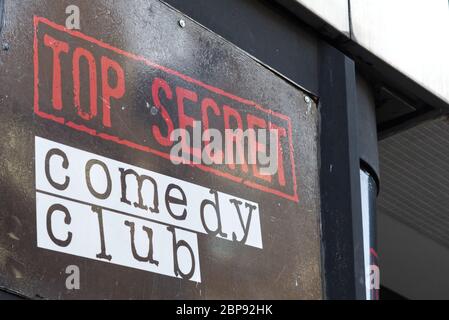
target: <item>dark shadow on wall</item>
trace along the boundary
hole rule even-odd
[[[408,299],[393,291],[383,286],[381,286],[380,289],[380,300],[408,300]]]

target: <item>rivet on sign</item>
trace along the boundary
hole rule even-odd
[[[307,104],[310,104],[311,102],[311,98],[309,96],[305,96],[304,99]]]
[[[181,19],[182,20],[178,20],[180,21],[178,22],[180,27],[183,28],[187,25],[186,24],[185,20]]]
[[[307,114],[309,114],[311,110],[312,106],[312,100],[309,96],[305,96],[304,99],[305,103],[306,101],[307,109]]]
[[[158,111],[158,109],[157,108],[153,106],[152,108],[151,106],[150,112],[152,116],[153,114],[153,116],[157,115]]]

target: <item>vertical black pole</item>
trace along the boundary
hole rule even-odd
[[[320,83],[321,138],[321,189],[322,223],[325,299],[365,299],[365,289],[361,201],[360,178],[360,159],[358,149],[356,74],[354,62],[336,49],[325,44],[321,47],[320,69],[319,73]]]

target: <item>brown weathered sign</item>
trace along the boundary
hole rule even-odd
[[[159,1],[134,1],[132,8],[127,1],[71,1],[81,9],[81,30],[66,29],[65,5],[48,0],[6,2],[7,22],[1,36],[11,46],[0,53],[0,121],[0,193],[3,197],[0,212],[0,286],[30,297],[59,298],[127,298],[155,299],[272,298],[322,298],[319,224],[318,143],[318,111],[313,100],[307,98],[302,90],[271,71],[237,48]],[[261,129],[276,131],[275,139],[265,144],[255,136],[226,136],[229,129],[238,133]],[[268,174],[259,154],[269,154],[276,159],[275,170]]]

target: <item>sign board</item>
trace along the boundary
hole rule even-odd
[[[247,54],[160,1],[134,1],[131,7],[127,1],[86,2],[72,1],[80,10],[80,30],[67,29],[65,5],[48,0],[6,2],[6,24],[1,37],[10,45],[0,53],[0,121],[0,195],[0,287],[34,298],[215,299],[316,299],[322,297],[319,221],[318,144],[318,111],[314,102],[298,87],[266,68]],[[264,145],[259,136],[226,136],[229,130],[243,133],[262,129],[277,134]],[[277,160],[273,170],[267,175],[260,153]]]

